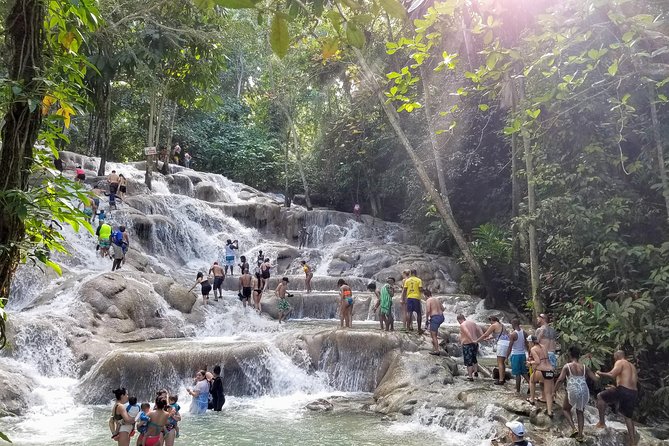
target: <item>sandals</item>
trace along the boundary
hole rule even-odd
[[[430,351],[429,354],[435,356],[440,356],[440,352],[438,352]]]
[[[506,381],[501,381],[497,380],[493,383],[496,385],[505,385]]]
[[[536,402],[535,404],[535,401],[530,399],[531,398],[526,398],[526,400],[530,405],[535,406]]]

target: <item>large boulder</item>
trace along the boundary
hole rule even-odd
[[[35,387],[34,381],[11,365],[0,362],[0,417],[9,416],[16,416],[23,415],[30,406],[30,394]]]
[[[231,200],[230,196],[224,191],[218,188],[216,184],[209,182],[204,181],[199,183],[195,186],[195,197],[201,200],[206,201],[211,203],[226,202],[230,202]]]

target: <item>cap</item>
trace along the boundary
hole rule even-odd
[[[288,277],[284,277],[283,276],[282,281],[289,282],[289,281]]]
[[[541,319],[547,320],[547,318],[546,314],[542,313],[537,317],[543,318]]]
[[[530,342],[534,342],[534,343],[538,342],[538,339],[536,335],[530,335],[527,337],[527,341]]]
[[[523,437],[525,434],[525,429],[523,423],[522,423],[518,421],[511,421],[504,424],[508,427],[515,435],[519,437]]]

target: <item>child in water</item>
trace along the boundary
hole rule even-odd
[[[129,416],[133,418],[134,419],[136,419],[140,412],[140,407],[137,403],[137,399],[135,396],[131,396],[128,400],[128,405],[126,406],[126,410]],[[133,424],[133,429],[130,434],[131,438],[134,434],[135,427]]]
[[[178,422],[181,417],[176,417],[170,416],[167,423],[165,427],[167,434],[172,430],[176,431],[175,437],[179,439],[179,431]],[[169,398],[170,407],[174,410],[174,415],[178,416],[180,411],[180,406],[177,402],[179,397],[175,395],[170,395]]]
[[[137,446],[144,446],[144,436],[148,428],[148,424],[150,420],[148,415],[152,406],[148,403],[141,403],[141,411],[136,419],[137,419],[137,430],[140,434],[137,441]]]

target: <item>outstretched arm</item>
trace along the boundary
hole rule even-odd
[[[622,366],[620,362],[621,361],[617,361],[613,369],[609,372],[597,372],[595,373],[599,376],[603,376],[611,378],[615,378],[622,373]]]
[[[562,367],[561,373],[555,383],[554,390],[554,394],[556,393],[558,389],[560,384],[566,379],[567,373],[567,365],[566,365]]]
[[[492,333],[494,329],[494,325],[492,325],[474,342],[478,342],[477,343],[486,338]]]

